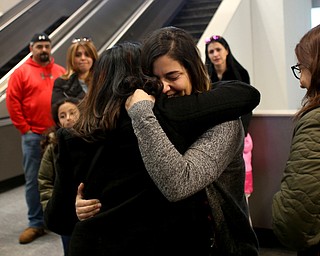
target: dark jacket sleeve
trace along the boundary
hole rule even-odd
[[[181,141],[176,141],[175,145],[182,142],[184,138],[188,138],[188,140],[193,141],[196,137],[200,135],[209,128],[217,124],[227,121],[233,120],[251,112],[260,102],[260,94],[258,90],[251,85],[238,81],[221,81],[213,84],[213,89],[207,92],[181,97],[168,98],[163,95],[156,102],[154,111],[162,127],[164,127],[166,133],[175,135],[171,137],[181,137]]]
[[[248,71],[245,69],[243,68],[239,70],[239,71],[241,77],[241,81],[246,83],[249,84],[250,84],[250,79]]]
[[[55,80],[53,88],[52,95],[51,105],[53,105],[58,101],[61,99],[65,98],[70,97],[81,99],[85,96],[85,93],[82,88],[78,80],[78,76],[75,72],[69,79],[63,79],[60,77]]]
[[[60,77],[54,81],[53,91],[52,92],[52,96],[51,105],[53,105],[60,99],[65,98],[64,94],[63,85],[67,83],[68,82]]]
[[[71,235],[75,224],[78,221],[75,210],[75,200],[77,189],[78,183],[74,180],[73,176],[74,176],[73,172],[72,161],[71,161],[68,153],[68,149],[64,139],[64,136],[61,134],[63,130],[57,131],[59,150],[57,157],[56,166],[56,177],[53,190],[52,195],[47,204],[44,214],[44,218],[46,227],[50,230],[58,234],[63,235]]]
[[[241,119],[243,126],[245,134],[246,137],[248,133],[248,132],[251,119],[253,114],[252,113],[251,111],[250,113],[241,116]]]
[[[252,112],[249,113],[241,116],[241,120],[244,128],[245,134],[246,137],[248,132],[250,121],[251,121],[252,113]],[[239,73],[241,77],[241,81],[245,83],[250,84],[250,79],[248,71],[241,66],[240,68],[239,66]]]

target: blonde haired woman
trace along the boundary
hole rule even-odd
[[[98,57],[97,49],[90,38],[84,37],[82,38],[76,38],[72,40],[72,43],[68,49],[67,54],[66,63],[67,67],[66,68],[67,70],[65,74],[55,80],[53,89],[52,98],[52,105],[62,98],[72,97],[82,99],[87,92],[89,85],[90,87],[92,76],[92,70],[95,63]]]

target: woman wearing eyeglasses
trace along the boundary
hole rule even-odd
[[[295,125],[289,157],[286,165],[281,183],[280,191],[274,195],[272,207],[273,225],[273,231],[281,242],[288,247],[297,251],[297,256],[315,256],[320,255],[320,146],[320,54],[320,24],[305,34],[295,48],[295,52],[298,64],[292,67],[294,76],[300,80],[300,87],[306,89],[307,91],[302,101],[302,106],[295,116]]]
[[[93,66],[98,57],[98,53],[96,48],[91,39],[86,37],[81,38],[76,38],[72,40],[72,43],[68,49],[67,54],[66,63],[67,67],[66,68],[67,70],[65,74],[55,80],[52,96],[52,106],[59,100],[63,98],[72,97],[82,99],[87,92],[88,88],[90,85],[92,77],[92,72]]]
[[[231,80],[238,80],[250,84],[250,79],[249,75],[247,71],[236,59],[231,52],[229,45],[225,39],[221,36],[217,35],[214,35],[209,38],[205,40],[206,45],[205,49],[206,57],[205,63],[208,69],[209,74],[212,82]],[[245,134],[245,145],[243,154],[245,162],[246,168],[245,192],[247,201],[253,191],[253,185],[252,170],[251,159],[252,155],[253,143],[252,139],[248,131],[249,124],[252,116],[252,112],[240,117],[244,128]]]

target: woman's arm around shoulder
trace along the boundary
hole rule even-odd
[[[230,163],[234,157],[234,155],[242,144],[243,132],[240,120],[228,122],[218,125],[204,133],[184,154],[180,154],[165,134],[152,111],[153,102],[149,101],[140,101],[133,105],[128,111],[129,116],[131,117],[134,130],[138,140],[141,154],[147,170],[149,174],[163,194],[171,201],[177,201],[185,198],[197,192],[205,187],[219,177],[223,171]]]
[[[260,103],[260,93],[257,89],[250,85],[239,81],[221,81],[213,84],[214,86],[212,90],[196,94],[180,97],[169,98],[163,95],[158,99],[157,98],[154,110],[155,114],[163,117],[169,121],[176,131],[184,136],[194,136],[195,133],[198,136],[211,127],[220,123],[237,119],[241,116],[252,112]]]

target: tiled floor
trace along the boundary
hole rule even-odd
[[[26,228],[27,222],[27,213],[26,204],[24,198],[24,186],[20,186],[1,193],[0,194],[0,248],[0,256],[62,256],[63,253],[61,241],[59,236],[50,232],[46,235],[37,239],[32,244],[20,245],[18,241],[19,234]],[[261,256],[295,256],[296,253],[284,249],[278,246],[267,246],[261,248],[260,253]],[[263,245],[268,244],[268,241],[259,241]]]
[[[24,197],[24,186],[20,186],[0,194],[0,227],[1,225],[0,234],[0,255],[3,256],[62,256],[63,254],[62,245],[59,236],[53,233],[49,233],[37,239],[33,243],[22,245],[18,244],[18,238],[20,234],[27,226],[27,209]]]

